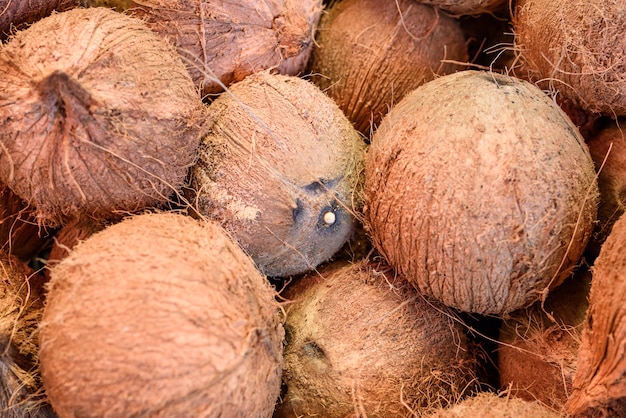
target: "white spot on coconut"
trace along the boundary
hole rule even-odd
[[[329,226],[334,224],[336,220],[336,216],[334,212],[330,211],[327,212],[323,214],[323,221]]]

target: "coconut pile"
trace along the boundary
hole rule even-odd
[[[228,2],[208,0],[8,0],[0,6],[0,414],[7,418],[228,417],[422,417],[626,417],[626,37],[626,1],[590,0],[281,0]]]

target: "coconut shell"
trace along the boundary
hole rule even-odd
[[[0,0],[0,38],[5,38],[12,32],[23,29],[29,24],[37,21],[49,15],[54,11],[60,12],[71,9],[79,5],[79,0]]]
[[[418,0],[419,3],[427,4],[443,10],[455,16],[488,14],[499,11],[508,6],[508,0]]]
[[[516,2],[513,24],[515,35],[515,48],[518,53],[523,70],[531,81],[537,83],[542,89],[551,91],[567,99],[588,112],[602,114],[612,117],[626,115],[626,36],[626,16],[623,12],[626,3],[622,0],[617,1],[599,0],[521,0]]]
[[[280,388],[283,330],[274,291],[252,262],[216,223],[197,221],[188,216],[172,213],[156,213],[133,216],[106,228],[83,241],[53,269],[40,332],[40,354],[42,378],[51,403],[60,417],[124,417],[139,416],[162,417],[264,417],[271,416]]]
[[[502,315],[530,305],[568,277],[581,256],[595,222],[598,191],[593,164],[587,146],[573,124],[555,103],[534,85],[518,79],[484,71],[465,71],[441,77],[421,86],[408,95],[387,114],[373,138],[366,162],[365,200],[365,222],[375,246],[394,267],[425,294],[461,311]]]
[[[191,198],[200,215],[216,220],[223,225],[254,260],[260,270],[268,276],[281,277],[303,273],[330,259],[352,237],[356,224],[356,215],[360,210],[365,143],[335,103],[313,84],[298,77],[258,72],[231,86],[228,94],[224,94],[209,105],[208,133],[202,140],[197,161],[192,169],[191,182],[196,197]]]
[[[368,0],[343,0],[334,4],[321,18],[310,65],[311,80],[335,100],[357,130],[369,137],[370,132],[377,126],[382,116],[409,91],[438,75],[450,73],[463,68],[468,59],[466,42],[458,21],[438,12],[434,7],[418,4],[413,0],[388,1]]]
[[[549,294],[544,303],[538,302],[527,308],[515,312],[501,324],[499,339],[500,343],[497,354],[500,390],[508,390],[509,394],[529,401],[537,401],[558,411],[562,411],[572,390],[572,381],[574,377],[584,318],[587,309],[591,274],[588,268],[582,266],[572,278],[566,280]]]
[[[426,300],[403,281],[399,281],[388,267],[368,260],[353,263],[343,261],[327,265],[289,285],[282,295],[285,299],[286,320],[285,367],[283,374],[283,392],[274,417],[308,417],[313,416],[336,417],[358,416],[385,417],[408,417],[433,407],[448,405],[470,392],[475,378],[476,353],[470,351],[464,329],[449,310],[440,304]]]
[[[3,418],[38,418],[54,416],[42,390],[42,385],[39,371],[38,350],[38,327],[42,316],[44,300],[43,280],[21,260],[2,251],[0,257],[0,409]]]
[[[133,0],[130,7],[132,15],[144,19],[151,28],[172,43],[182,55],[192,77],[205,95],[222,92],[224,87],[241,80],[248,75],[261,70],[274,69],[281,74],[298,75],[306,68],[311,52],[314,34],[322,12],[321,0],[269,0],[261,2],[253,0],[236,1],[192,0]]]
[[[96,218],[112,218],[122,212],[133,212],[163,202],[182,185],[195,155],[205,108],[178,54],[141,21],[106,8],[79,8],[49,16],[17,34],[0,49],[0,142],[4,145],[0,154],[0,179],[35,210],[39,223],[55,226],[84,214]]]
[[[81,0],[80,2],[82,7],[104,7],[111,8],[119,12],[127,10],[131,7],[131,0]]]
[[[573,383],[573,390],[567,405],[568,412],[575,416],[596,417],[617,417],[626,416],[626,357],[624,353],[626,349],[626,271],[626,217],[622,216],[614,225],[593,265],[589,305],[584,322],[576,372]]]

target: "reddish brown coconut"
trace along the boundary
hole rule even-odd
[[[1,251],[0,256],[0,410],[3,418],[42,418],[55,416],[46,400],[43,390],[39,371],[38,350],[38,327],[42,316],[44,296],[42,277],[36,274],[22,261]]]
[[[119,12],[127,10],[131,7],[131,0],[81,0],[80,2],[82,7],[104,7],[111,8]]]
[[[365,202],[365,222],[375,246],[398,271],[426,294],[462,311],[502,315],[532,304],[565,279],[579,260],[589,238],[595,220],[598,194],[594,168],[586,144],[570,120],[549,97],[531,83],[499,74],[480,71],[466,71],[444,76],[423,85],[408,95],[389,112],[374,135],[366,163]]]
[[[416,0],[419,2],[433,6],[445,11],[455,16],[488,14],[499,11],[508,6],[509,2],[508,0]]]
[[[589,304],[584,323],[572,393],[567,404],[567,411],[574,416],[595,417],[626,417],[626,355],[626,278],[626,217],[622,216],[614,225],[602,248],[593,266]]]
[[[365,259],[354,264],[343,261],[323,266],[320,271],[301,278],[284,291],[286,320],[285,369],[283,373],[283,392],[274,417],[309,417],[314,416],[337,417],[357,416],[388,417],[411,417],[430,409],[451,404],[472,391],[475,383],[476,353],[470,350],[463,327],[450,310],[436,302],[429,301],[400,279],[386,266]]]
[[[178,54],[141,21],[106,8],[79,8],[48,16],[17,34],[0,49],[0,144],[0,179],[35,210],[39,223],[57,225],[82,214],[96,218],[109,218],[115,212],[135,211],[164,201],[181,185],[194,158],[205,108]]]
[[[298,77],[259,72],[234,85],[209,106],[208,134],[203,138],[196,163],[192,169],[191,184],[196,196],[192,198],[199,214],[220,222],[254,260],[261,271],[270,276],[281,277],[303,273],[330,259],[350,238],[356,227],[356,214],[360,211],[365,143],[335,103],[313,84]]]
[[[462,68],[468,58],[466,42],[458,21],[438,12],[434,7],[418,4],[413,0],[387,1],[369,0],[343,0],[334,4],[321,18],[309,70],[312,75],[312,81],[333,98],[358,130],[368,136],[371,130],[377,126],[382,116],[409,91],[440,74],[450,73]]]
[[[612,117],[626,114],[626,20],[626,16],[623,12],[626,5],[623,1],[591,0],[521,0],[516,2],[513,24],[515,35],[515,44],[524,71],[532,82],[536,82],[542,89],[555,92],[588,112],[602,114]]]
[[[580,267],[572,278],[566,280],[549,294],[544,303],[538,302],[527,308],[515,312],[503,322],[500,330],[497,360],[501,390],[507,390],[511,395],[531,401],[537,401],[558,411],[564,412],[566,402],[572,391],[572,383],[575,372],[584,319],[587,308],[591,274],[588,268]]]
[[[172,213],[139,214],[110,226],[83,241],[52,270],[50,285],[40,331],[40,357],[43,382],[50,401],[59,417],[126,417],[137,416],[164,417],[264,417],[271,416],[280,388],[283,330],[274,291],[252,262],[216,223],[197,221],[188,216]]]
[[[175,45],[184,58],[193,79],[205,94],[222,93],[224,87],[241,80],[248,75],[261,70],[273,69],[283,74],[298,75],[306,68],[313,44],[313,39],[322,11],[322,0],[272,0],[264,1],[246,0],[233,2],[205,0],[133,0],[130,7],[132,15],[144,19],[152,29]]]
[[[0,0],[0,38],[6,38],[12,31],[23,29],[29,24],[41,19],[49,15],[54,11],[60,12],[71,9],[79,5],[80,0]]]

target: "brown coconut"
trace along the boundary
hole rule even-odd
[[[584,322],[576,372],[573,383],[573,390],[567,405],[568,412],[574,416],[597,417],[626,417],[626,355],[626,297],[626,217],[622,216],[614,225],[593,265],[589,305]]]
[[[38,418],[54,416],[43,392],[39,370],[38,351],[38,328],[43,312],[44,291],[42,278],[38,275],[22,261],[1,251],[0,256],[0,409],[2,418]]]
[[[507,7],[510,1],[506,0],[416,0],[420,3],[427,4],[438,8],[455,16],[488,14],[500,11]]]
[[[71,9],[79,5],[79,0],[0,0],[0,38],[5,38],[13,32],[24,28],[29,24],[41,19],[49,15],[54,11],[60,12]]]
[[[500,390],[508,390],[509,394],[530,401],[537,401],[558,411],[564,411],[564,406],[572,390],[572,383],[575,372],[584,319],[587,308],[591,274],[587,267],[581,266],[572,277],[567,279],[549,294],[544,303],[537,302],[528,308],[517,311],[504,321],[500,329],[497,357]]]
[[[525,400],[511,396],[507,393],[497,394],[490,392],[485,392],[466,399],[448,408],[442,409],[426,416],[429,418],[566,418],[566,415],[545,406],[538,402]]]
[[[597,186],[593,164],[584,140],[568,118],[552,100],[534,85],[518,79],[484,71],[465,71],[443,76],[421,86],[408,95],[388,113],[373,137],[366,164],[365,199],[365,222],[375,246],[398,271],[426,294],[462,311],[502,315],[530,305],[567,278],[583,253],[596,218]]]
[[[178,54],[141,21],[106,8],[77,8],[49,16],[17,34],[0,48],[0,139],[3,147],[0,156],[0,179],[27,203],[35,208],[38,221],[43,224],[57,225],[83,214],[96,218],[108,218],[119,212],[132,212],[163,202],[183,183],[199,141],[200,126],[205,108]]]
[[[626,25],[626,16],[623,12],[626,4],[623,0],[519,0],[516,4],[513,20],[516,49],[526,76],[545,90],[549,90],[587,111],[612,117],[626,115]]]
[[[466,42],[458,21],[443,14],[433,7],[419,4],[414,0],[387,1],[369,0],[343,0],[334,4],[321,18],[309,69],[312,81],[333,98],[358,130],[367,136],[378,124],[382,116],[409,91],[440,74],[450,73],[463,68],[468,59]]]
[[[289,285],[282,294],[285,299],[285,324],[286,336],[284,354],[283,391],[274,417],[309,417],[313,416],[336,417],[410,417],[432,408],[451,404],[474,390],[476,357],[469,347],[464,328],[451,311],[439,304],[427,300],[401,280],[386,266],[365,259],[354,264],[344,261],[329,264]]]
[[[223,225],[254,260],[260,270],[270,276],[281,277],[303,273],[330,259],[350,238],[354,231],[361,206],[361,193],[365,148],[365,143],[335,103],[313,84],[298,77],[258,72],[231,86],[230,90],[209,105],[208,132],[202,140],[197,161],[191,171],[191,184],[196,196],[191,199],[200,215],[216,220]]]
[[[609,122],[587,141],[588,146],[598,174],[598,181],[600,196],[597,216],[598,220],[593,235],[587,248],[590,256],[595,258],[598,254],[602,245],[610,232],[614,224],[626,210],[626,122],[622,120]]]
[[[127,10],[131,7],[131,0],[81,0],[80,2],[82,7],[104,7],[111,8],[119,12]]]
[[[311,52],[314,36],[322,11],[322,0],[270,0],[266,1],[244,0],[235,2],[207,0],[133,0],[130,7],[132,15],[144,19],[151,28],[172,43],[182,55],[192,77],[205,95],[222,92],[224,87],[241,80],[248,75],[261,70],[274,69],[282,74],[298,75],[306,68]]]
[[[256,270],[253,263],[216,223],[197,221],[188,216],[172,213],[139,214],[112,225],[83,241],[53,269],[40,332],[40,357],[43,382],[52,405],[60,417],[258,417],[271,416],[280,389],[283,331],[278,305],[268,281]]]

